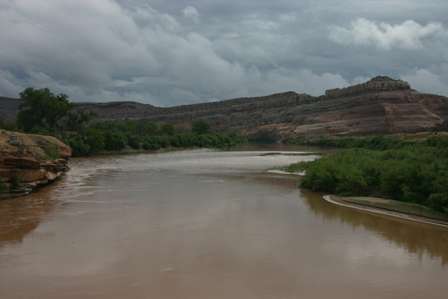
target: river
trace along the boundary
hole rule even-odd
[[[266,169],[315,158],[309,155],[273,154],[271,150],[226,151],[197,150],[156,154],[73,159],[70,172],[60,181],[25,198],[0,201],[0,298],[149,298],[216,299],[357,298],[448,298],[448,231],[441,228],[366,213],[332,205],[322,200],[320,195],[298,189],[296,177],[267,173]]]

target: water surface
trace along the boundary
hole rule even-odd
[[[383,217],[328,204],[319,195],[297,189],[297,178],[265,173],[267,169],[302,160],[312,160],[314,156],[266,155],[269,151],[243,151],[221,152],[199,150],[150,155],[122,156],[72,160],[72,169],[63,180],[28,197],[0,202],[0,298],[243,298],[402,298],[445,298],[448,293],[448,232],[440,228]]]

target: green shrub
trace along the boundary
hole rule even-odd
[[[354,137],[331,137],[321,136],[317,138],[309,138],[309,139],[302,137],[286,141],[291,144],[299,144],[317,146],[331,147],[346,148],[360,148],[376,150],[382,150],[398,148],[402,147],[406,142],[397,137],[387,136]]]
[[[64,141],[71,147],[73,156],[77,157],[90,155],[91,151],[90,147],[80,135],[76,135],[66,138]]]
[[[143,149],[148,150],[159,150],[161,147],[159,143],[158,142],[157,138],[153,137],[147,137],[143,142]]]
[[[448,193],[434,193],[436,194],[431,194],[431,195],[428,200],[428,206],[434,209],[435,210],[443,212],[446,212],[448,208]]]
[[[209,133],[210,129],[210,128],[209,124],[202,120],[197,120],[199,121],[194,121],[192,125],[192,133],[200,135]]]
[[[6,121],[2,119],[0,119],[0,129],[2,129],[12,131],[16,131],[17,129],[17,127],[15,123],[13,122]]]
[[[105,148],[105,136],[104,132],[98,129],[94,128],[89,128],[85,133],[84,139],[85,139],[84,143],[88,146],[89,152],[89,154],[94,154],[103,151]]]
[[[135,135],[132,135],[128,137],[128,145],[133,149],[139,150],[142,146],[141,138]]]
[[[60,158],[60,155],[59,150],[57,146],[52,144],[48,144],[43,148],[45,152],[47,160],[55,160]]]
[[[175,127],[171,124],[164,124],[160,127],[160,131],[161,135],[166,135],[171,136],[175,134]]]
[[[126,146],[127,142],[127,138],[126,137],[123,133],[116,131],[118,132],[110,132],[106,133],[105,138],[105,149],[111,151],[118,151],[123,150]]]
[[[443,149],[436,147],[430,147],[424,144],[418,145],[403,145],[400,149],[376,150],[356,149],[344,150],[324,157],[318,160],[304,164],[300,166],[306,170],[306,174],[302,182],[302,186],[317,191],[327,192],[341,195],[364,196],[381,196],[392,199],[422,204],[441,211],[448,208],[448,158]]]
[[[265,130],[263,129],[258,131],[250,136],[249,137],[249,141],[253,143],[260,144],[273,144],[278,142],[280,138],[277,132],[270,130]]]

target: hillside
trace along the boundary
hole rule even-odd
[[[14,120],[19,109],[19,107],[21,103],[22,102],[18,99],[3,97],[0,96],[0,120],[8,121],[12,121]]]
[[[292,92],[288,92],[253,98],[244,98],[197,104],[163,108],[134,102],[88,103],[80,103],[76,106],[78,110],[94,112],[101,119],[149,119],[158,122],[167,122],[182,126],[189,126],[192,120],[204,119],[216,130],[237,130],[246,134],[254,134],[260,130],[273,133],[281,139],[295,136],[381,134],[394,133],[410,133],[443,129],[446,125],[448,118],[448,98],[441,96],[421,93],[411,88],[407,82],[386,77],[377,77],[365,83],[341,89],[328,90],[325,95],[318,97]],[[0,115],[9,119],[14,117],[19,101],[2,98],[0,102]]]

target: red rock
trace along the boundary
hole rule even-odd
[[[20,157],[8,157],[3,160],[3,165],[7,167],[10,167],[22,169],[38,169],[41,167],[41,163],[34,158]]]
[[[67,160],[71,153],[71,149],[66,145],[54,137],[47,136],[26,134],[0,130],[0,180],[8,186],[12,195],[25,194],[40,186],[47,184],[55,180],[68,170]],[[56,160],[54,156],[57,156]]]

